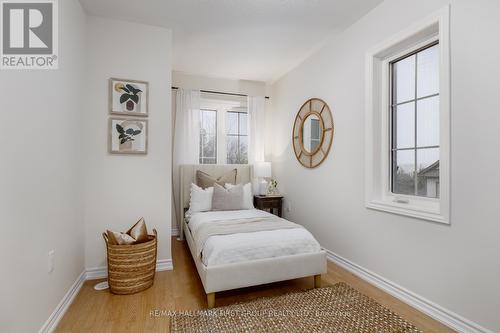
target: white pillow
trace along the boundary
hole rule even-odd
[[[211,187],[204,189],[192,183],[190,191],[190,197],[189,214],[199,212],[203,212],[212,210],[213,187]]]
[[[250,182],[244,185],[243,186],[243,198],[242,209],[254,209],[253,201],[253,197],[252,186]],[[228,183],[225,184],[226,189],[231,189],[237,186],[239,186]]]

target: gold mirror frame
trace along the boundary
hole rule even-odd
[[[318,98],[311,98],[304,103],[299,110],[295,118],[292,135],[292,140],[294,152],[297,159],[305,168],[316,168],[325,160],[328,155],[333,142],[334,132],[334,123],[330,108],[326,102]],[[310,152],[304,147],[303,138],[303,129],[306,119],[312,115],[317,116],[320,121],[320,142],[316,148]]]

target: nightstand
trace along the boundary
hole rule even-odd
[[[283,196],[272,196],[258,195],[254,195],[254,204],[255,208],[262,210],[269,210],[269,212],[274,214],[274,211],[276,208],[277,212],[276,216],[282,217],[282,206]]]

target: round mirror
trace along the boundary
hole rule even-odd
[[[312,154],[318,150],[321,142],[323,138],[323,126],[322,121],[319,116],[315,113],[310,113],[307,117],[302,124],[302,140],[301,140],[303,148],[307,153]]]
[[[298,111],[293,128],[292,137],[293,147],[296,158],[304,167],[310,168],[314,168],[320,165],[327,157],[333,141],[334,131],[334,124],[332,115],[329,106],[322,100],[317,98],[313,98],[306,101]]]

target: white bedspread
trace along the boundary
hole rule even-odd
[[[298,254],[307,253],[311,253],[320,251],[320,245],[306,229],[302,228],[252,232],[210,236],[207,240],[203,249],[201,249],[202,257],[202,261],[206,266],[226,264],[251,260]],[[226,211],[219,211],[195,213],[190,216],[188,225],[193,235],[201,225],[214,221],[229,220],[239,220],[247,218],[252,218],[268,216],[271,214],[260,210],[254,209],[250,210]]]

